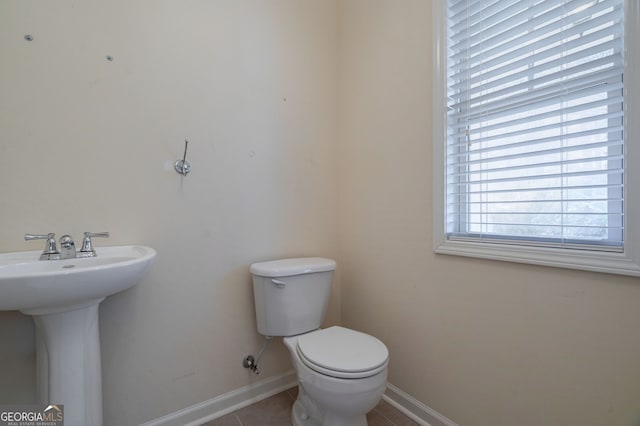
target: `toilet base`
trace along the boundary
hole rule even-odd
[[[292,422],[294,426],[368,426],[366,415],[362,414],[361,415],[344,417],[334,413],[327,413],[321,414],[316,405],[305,396],[299,394],[298,398],[294,403],[292,410]],[[304,401],[306,398],[306,406]]]
[[[320,421],[309,416],[302,403],[298,399],[294,403],[292,411],[292,422],[294,426],[320,426],[322,425]]]

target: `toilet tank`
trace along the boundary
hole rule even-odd
[[[336,266],[335,261],[325,258],[314,257],[310,258],[301,258],[285,259],[251,264],[250,271],[253,276],[253,285],[258,333],[267,336],[290,336],[299,334],[319,328],[325,317],[329,301],[333,272]]]

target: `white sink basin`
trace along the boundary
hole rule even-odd
[[[71,426],[102,426],[101,370],[98,313],[99,303],[107,297],[136,285],[149,270],[156,255],[155,249],[143,246],[97,247],[98,257],[39,261],[40,251],[0,254],[0,310],[17,310],[33,316],[36,327],[36,373],[38,404],[64,404],[64,424]]]
[[[37,315],[65,311],[89,304],[95,303],[106,297],[127,289],[138,283],[147,272],[156,254],[154,249],[143,246],[98,247],[98,257],[39,261],[40,251],[21,252],[0,254],[0,310],[19,310],[27,314]]]

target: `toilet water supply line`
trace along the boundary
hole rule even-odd
[[[244,368],[250,369],[258,376],[259,372],[257,364],[269,345],[272,339],[272,336],[265,336],[265,342],[256,359],[253,355],[249,355],[243,358],[242,364]]]

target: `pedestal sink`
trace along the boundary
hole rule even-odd
[[[102,426],[101,369],[98,318],[98,304],[107,297],[130,288],[139,282],[149,270],[156,253],[151,247],[133,246],[99,247],[97,257],[39,261],[40,251],[34,251],[0,254],[0,310],[16,310],[33,316],[36,327],[36,369],[38,402],[44,404],[64,404],[65,426]]]

